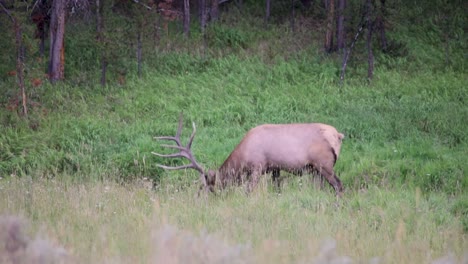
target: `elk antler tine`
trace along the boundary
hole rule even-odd
[[[196,133],[196,129],[195,122],[192,122],[193,131],[191,136],[187,145],[187,149],[188,148],[190,149],[194,138]]]
[[[182,155],[178,153],[170,154],[162,154],[154,152],[150,152],[154,155],[161,157],[173,158],[178,157],[182,157]]]
[[[156,166],[167,170],[174,170],[185,169],[190,168],[198,170],[199,169],[195,167],[191,164],[187,164],[185,165],[170,167],[172,166],[167,166],[159,164],[156,164]]]
[[[180,138],[181,132],[183,125],[183,114],[181,111],[179,118],[179,122],[178,127],[175,138],[179,139]]]
[[[178,140],[174,137],[170,136],[157,136],[159,137],[154,137],[154,139],[159,140],[171,140],[175,141]]]
[[[161,146],[163,147],[176,149],[184,151],[187,150],[187,149],[181,146],[175,145],[168,145],[162,144]]]

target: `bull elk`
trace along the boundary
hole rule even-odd
[[[167,140],[174,141],[177,145],[161,145],[163,147],[176,149],[180,151],[172,154],[163,154],[152,152],[156,156],[168,158],[182,157],[188,159],[191,163],[179,166],[168,166],[157,164],[158,167],[168,170],[174,170],[191,168],[197,170],[200,174],[201,185],[200,189],[214,191],[215,186],[222,188],[234,183],[240,184],[248,179],[247,192],[252,191],[257,184],[261,175],[267,173],[272,173],[272,178],[279,186],[280,169],[300,176],[304,172],[310,173],[315,172],[327,180],[338,196],[342,195],[343,189],[341,181],[336,175],[333,168],[339,156],[342,140],[344,136],[333,127],[329,125],[318,123],[272,124],[266,124],[258,126],[250,130],[224,162],[218,170],[205,170],[196,160],[191,150],[196,131],[195,123],[192,123],[193,131],[186,146],[183,146],[180,139],[183,123],[181,114],[179,121],[178,128],[175,136],[164,136],[154,137],[158,140]]]

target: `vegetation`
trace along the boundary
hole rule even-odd
[[[468,233],[467,122],[468,118],[467,97],[465,17],[455,3],[444,5],[443,1],[429,1],[416,7],[411,3],[389,4],[389,45],[385,53],[374,43],[375,68],[372,81],[367,78],[366,50],[364,40],[358,40],[351,54],[344,84],[340,84],[342,53],[323,53],[321,42],[324,31],[311,31],[312,25],[323,25],[324,12],[313,9],[298,14],[296,32],[291,31],[282,6],[273,6],[271,25],[265,28],[260,5],[246,1],[241,11],[233,4],[223,11],[219,21],[208,25],[205,37],[193,22],[189,41],[184,38],[177,20],[167,22],[167,31],[157,38],[143,38],[143,65],[140,79],[134,52],[136,37],[135,28],[140,28],[147,37],[154,33],[142,18],[119,13],[104,5],[104,40],[96,45],[94,24],[84,16],[69,18],[65,39],[66,53],[65,80],[51,84],[44,78],[45,58],[34,52],[34,40],[26,38],[25,84],[29,102],[28,116],[21,115],[15,77],[7,74],[15,67],[14,31],[1,32],[0,89],[4,95],[0,100],[0,216],[0,256],[0,262],[21,258],[35,262],[34,252],[50,252],[45,262],[176,263],[300,263],[304,262],[329,263],[369,262],[376,263],[426,263],[435,260],[458,263],[467,261]],[[267,174],[258,190],[248,196],[236,188],[205,198],[195,199],[198,175],[191,171],[165,172],[154,165],[168,162],[149,153],[162,150],[152,137],[176,133],[178,115],[182,110],[185,118],[183,138],[189,138],[191,120],[198,126],[193,149],[198,161],[208,167],[218,167],[251,127],[264,123],[321,122],[330,124],[346,135],[336,169],[346,189],[343,199],[337,200],[330,189],[320,191],[312,188],[307,176],[287,178],[280,194],[275,191]],[[102,57],[108,60],[107,85],[100,87]],[[21,251],[9,250],[12,237],[21,237]],[[350,17],[348,31],[357,30],[360,17]],[[347,11],[359,11],[360,3],[351,0]],[[9,23],[6,16],[0,15],[1,24]],[[23,220],[5,215],[20,215]]]

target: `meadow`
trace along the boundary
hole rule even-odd
[[[0,87],[6,96],[1,98],[0,125],[0,262],[11,263],[468,263],[468,198],[467,155],[468,88],[463,49],[453,44],[451,65],[447,65],[441,42],[429,41],[421,31],[416,34],[407,27],[395,27],[392,37],[402,45],[403,54],[376,53],[376,68],[373,81],[366,80],[365,54],[356,49],[343,85],[339,83],[340,56],[323,54],[319,47],[299,48],[305,41],[289,35],[283,27],[250,33],[244,28],[232,30],[219,24],[212,29],[211,48],[206,56],[201,56],[201,37],[194,34],[195,44],[186,42],[177,35],[154,53],[147,52],[142,78],[137,78],[133,70],[127,70],[124,83],[115,81],[119,67],[136,68],[133,61],[120,61],[110,66],[109,85],[101,88],[97,83],[99,73],[96,53],[85,39],[92,39],[93,30],[84,31],[81,24],[69,26],[67,80],[54,85],[45,82],[40,86],[27,90],[33,103],[27,120],[9,108],[8,96],[15,93],[15,78],[4,76]],[[346,136],[335,169],[345,188],[344,198],[338,199],[327,185],[323,191],[314,187],[309,176],[297,177],[288,174],[280,192],[272,187],[271,175],[265,175],[256,190],[247,196],[241,186],[204,197],[197,197],[198,175],[193,170],[166,172],[156,167],[156,163],[181,164],[182,160],[165,160],[151,155],[151,151],[163,151],[154,136],[175,134],[180,111],[184,114],[184,142],[190,136],[192,121],[197,125],[197,135],[192,148],[199,162],[209,169],[220,165],[250,128],[265,123],[321,122],[334,126]],[[229,52],[219,48],[228,42],[234,44]],[[1,73],[9,66],[5,63],[0,66]],[[40,70],[30,67],[31,74]],[[318,41],[316,35],[306,35]]]

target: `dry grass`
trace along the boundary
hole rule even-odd
[[[35,263],[39,264],[52,263],[69,263],[73,261],[69,256],[64,248],[49,240],[38,236],[34,238],[29,237],[26,232],[26,225],[25,221],[18,217],[8,216],[0,216],[0,263]]]
[[[450,214],[451,198],[441,194],[432,194],[425,196],[405,190],[371,190],[359,193],[348,193],[344,199],[337,202],[331,193],[310,190],[306,187],[286,187],[280,196],[263,185],[252,195],[247,197],[237,190],[204,199],[194,199],[195,189],[181,190],[168,184],[156,191],[149,190],[144,183],[121,185],[110,182],[99,182],[82,184],[53,180],[33,180],[9,178],[0,180],[0,215],[4,215],[0,220],[0,263],[15,263],[195,263],[468,263],[468,240],[458,217]],[[6,215],[18,215],[29,221],[25,221]]]

